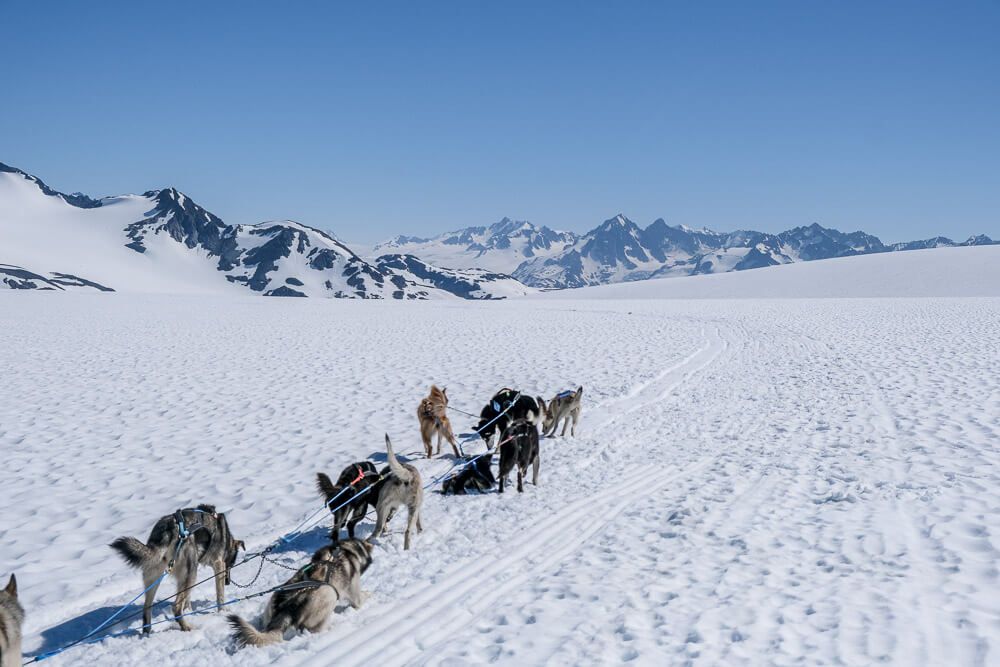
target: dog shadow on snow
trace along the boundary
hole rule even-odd
[[[42,643],[36,650],[24,653],[25,658],[32,658],[63,647],[81,638],[99,626],[110,616],[121,609],[121,605],[111,605],[92,610],[41,631]],[[121,611],[122,622],[117,620],[81,643],[95,643],[114,633],[134,631],[127,636],[141,636],[141,616],[143,607],[141,603],[130,604]],[[152,609],[153,623],[171,618],[172,599],[155,603]],[[214,600],[191,601],[193,611],[214,607]],[[159,631],[176,630],[176,624],[163,623],[153,627],[153,632]]]

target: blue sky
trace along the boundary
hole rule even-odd
[[[230,223],[289,218],[334,231],[346,239],[370,243],[398,233],[424,235],[510,216],[580,232],[621,211],[643,226],[659,216],[674,224],[773,231],[813,222],[848,230],[863,229],[890,240],[1000,232],[1000,2],[484,3],[223,3],[31,3],[2,0],[4,65],[0,70],[0,160],[37,174],[58,189],[106,195],[174,185]]]

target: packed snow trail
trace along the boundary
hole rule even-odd
[[[382,460],[381,433],[387,429],[401,451],[417,457],[416,405],[432,380],[447,385],[454,407],[475,411],[498,386],[513,385],[544,396],[583,383],[586,399],[577,437],[542,440],[540,486],[501,496],[425,497],[424,530],[404,553],[400,523],[378,541],[373,565],[361,582],[373,595],[361,610],[337,613],[328,631],[259,650],[233,651],[221,616],[195,617],[191,634],[166,627],[148,639],[127,637],[69,651],[45,664],[287,665],[366,664],[761,664],[995,664],[1000,631],[995,534],[1000,534],[1000,300],[974,299],[699,302],[525,302],[463,308],[366,304],[260,304],[191,299],[135,302],[106,300],[8,301],[0,359],[13,373],[13,400],[0,405],[0,440],[11,456],[13,527],[0,529],[0,567],[17,570],[28,612],[26,650],[47,650],[92,626],[134,591],[139,580],[103,546],[121,533],[145,536],[153,520],[183,503],[214,500],[230,512],[232,528],[254,550],[286,531],[323,502],[312,488],[316,470],[335,473],[356,458]],[[275,556],[294,567],[325,541],[327,522]],[[427,480],[448,468],[451,458],[412,459]],[[266,564],[257,588],[280,584],[288,572]],[[251,619],[266,605],[263,599],[233,609]],[[212,593],[195,593],[195,608],[209,605]]]

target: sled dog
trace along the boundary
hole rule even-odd
[[[575,427],[579,419],[583,392],[582,386],[574,390],[568,390],[557,394],[547,405],[541,398],[537,399],[543,412],[542,429],[543,438],[553,436],[561,421],[563,426],[560,436],[564,437],[572,419],[571,436],[575,437]]]
[[[333,545],[324,547],[315,552],[310,563],[301,568],[280,588],[272,594],[262,620],[261,631],[235,613],[227,617],[233,631],[233,639],[238,647],[254,646],[259,647],[282,642],[287,630],[318,632],[324,629],[338,602],[344,600],[357,610],[369,595],[360,589],[360,577],[372,562],[372,544],[352,538]]]
[[[12,574],[7,585],[0,593],[0,667],[20,667],[22,658],[21,646],[22,640],[22,627],[24,616],[24,610],[18,600],[16,577]]]
[[[432,458],[432,438],[436,433],[437,439],[437,454],[440,455],[442,439],[446,439],[451,445],[456,457],[460,455],[452,429],[451,424],[446,413],[448,402],[446,389],[440,389],[436,386],[432,385],[428,396],[422,399],[418,407],[417,414],[420,426],[421,436],[427,458]]]
[[[217,603],[221,605],[224,601],[224,586],[230,584],[230,569],[235,565],[239,549],[245,549],[244,541],[235,539],[231,533],[225,515],[216,511],[214,506],[202,504],[195,508],[183,509],[159,519],[153,528],[145,544],[133,537],[121,537],[108,545],[120,554],[127,564],[141,570],[145,595],[143,614],[143,632],[147,634],[151,631],[152,607],[159,584],[157,580],[168,569],[177,582],[178,593],[172,610],[181,629],[187,631],[192,628],[185,619],[178,617],[189,607],[190,597],[189,587],[194,586],[199,565],[210,565],[214,571]]]
[[[444,480],[442,487],[442,494],[448,494],[462,495],[471,490],[482,492],[492,489],[496,483],[491,467],[493,453],[488,453],[478,457],[470,464],[466,465],[453,475]]]
[[[479,423],[476,430],[488,447],[492,447],[491,442],[493,435],[502,433],[514,420],[524,419],[537,424],[542,414],[536,399],[523,394],[519,396],[519,391],[508,388],[504,388],[497,392],[486,406],[481,411]]]
[[[344,468],[335,485],[326,474],[321,472],[317,474],[317,488],[326,499],[327,505],[334,517],[331,539],[335,544],[339,539],[341,530],[346,523],[349,538],[355,537],[355,527],[364,517],[369,506],[376,507],[382,481],[373,463],[366,461],[361,461]]]
[[[377,518],[374,530],[369,540],[379,537],[399,506],[406,505],[408,512],[408,519],[404,541],[404,549],[410,549],[411,535],[414,529],[418,532],[422,531],[421,510],[423,499],[422,481],[418,470],[410,464],[402,464],[396,459],[388,434],[385,438],[390,473],[382,484],[377,503]]]
[[[503,494],[506,478],[515,466],[518,468],[517,481],[517,492],[523,492],[523,481],[530,464],[533,470],[533,476],[532,483],[537,486],[539,469],[539,435],[536,425],[526,419],[520,419],[513,422],[503,433],[498,445],[500,458],[499,483],[498,492]]]

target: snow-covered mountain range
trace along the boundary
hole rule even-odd
[[[994,244],[988,236],[975,236],[960,244],[943,237],[888,246],[875,236],[861,232],[845,233],[815,224],[799,227],[776,234],[753,231],[720,232],[669,225],[661,218],[643,229],[623,215],[617,215],[584,235],[556,231],[527,222],[514,222],[506,218],[489,227],[472,227],[429,238],[398,237],[375,247],[376,251],[392,250],[420,256],[442,266],[487,268],[512,275],[523,283],[534,287],[554,289],[632,281],[653,278],[728,272],[798,262],[866,254],[927,248]]]
[[[498,299],[527,294],[538,289],[559,289],[667,277],[719,273],[855,255],[945,247],[995,244],[991,238],[980,235],[959,243],[943,237],[888,245],[861,231],[846,233],[813,224],[774,234],[749,230],[724,233],[669,225],[661,218],[643,228],[619,214],[582,235],[504,218],[493,225],[470,227],[429,238],[400,236],[375,246],[365,258],[329,233],[291,221],[275,221],[249,225],[230,225],[173,188],[99,199],[58,192],[34,176],[0,163],[0,287],[27,289],[177,292],[231,291],[276,296],[314,296],[411,300],[439,298]]]
[[[323,296],[340,298],[413,299],[447,298],[492,299],[524,294],[533,291],[510,277],[477,269],[467,271],[443,269],[412,258],[380,258],[377,265],[364,260],[330,234],[289,220],[247,225],[229,225],[174,188],[100,199],[55,191],[35,176],[0,163],[0,286],[19,289],[179,292],[242,292],[276,296]]]

